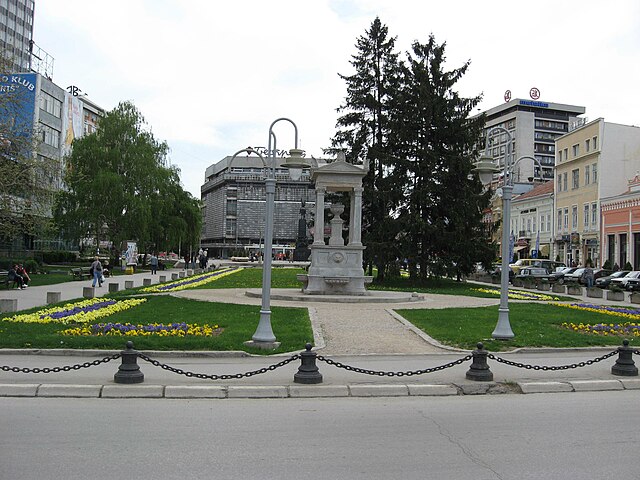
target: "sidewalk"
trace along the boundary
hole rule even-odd
[[[464,358],[469,352],[442,347],[422,332],[418,331],[392,311],[399,308],[433,308],[496,305],[500,300],[442,295],[425,295],[422,301],[397,304],[363,304],[272,301],[272,305],[297,306],[310,309],[318,355],[353,367],[380,372],[404,373],[400,375],[367,375],[339,368],[322,361],[316,362],[324,381],[317,385],[301,385],[293,381],[300,364],[298,359],[280,368],[246,378],[227,380],[208,380],[180,375],[138,359],[138,363],[145,376],[144,383],[135,385],[114,384],[113,378],[122,360],[67,372],[49,373],[22,373],[0,370],[0,396],[140,397],[161,398],[270,398],[324,396],[472,395],[478,394],[564,392],[594,390],[640,389],[640,379],[636,377],[620,377],[610,374],[618,355],[588,366],[550,372],[512,367],[490,359],[488,363],[495,380],[491,382],[477,382],[465,379],[471,363],[469,359],[453,367],[422,375],[405,375],[405,373],[440,366]],[[265,357],[248,355],[243,352],[144,352],[149,357],[169,366],[197,374],[214,375],[234,375],[264,368],[290,358],[291,354]],[[58,351],[47,355],[4,350],[0,356],[0,367],[51,368],[91,362],[117,352],[93,351]],[[612,347],[587,349],[531,349],[494,355],[518,363],[549,366],[570,365],[595,359],[616,349]],[[185,290],[174,295],[198,300],[259,305],[261,299],[248,297],[242,289],[229,290]],[[23,296],[22,300],[35,303],[46,298],[46,291],[64,291],[65,299],[79,298],[83,286],[90,286],[91,280],[5,293]],[[109,280],[133,280],[136,286],[142,284],[142,278],[152,277],[155,284],[158,277],[143,273]],[[583,298],[579,301],[606,300]]]

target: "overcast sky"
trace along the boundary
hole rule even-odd
[[[587,118],[625,124],[640,125],[638,90],[640,75],[640,2],[634,0],[592,1],[502,1],[452,0],[442,2],[419,0],[256,0],[232,1],[182,0],[35,0],[34,42],[55,58],[53,81],[61,87],[76,85],[95,103],[108,110],[125,100],[132,100],[148,121],[156,138],[169,142],[171,163],[179,167],[185,188],[199,198],[206,167],[246,146],[266,146],[271,121],[286,116],[298,125],[300,147],[319,158],[335,132],[336,110],[345,97],[345,86],[338,74],[352,74],[350,63],[358,36],[363,35],[377,15],[397,40],[398,51],[406,52],[414,40],[426,43],[431,32],[439,43],[446,42],[447,69],[456,68],[471,59],[471,67],[456,88],[465,96],[483,94],[482,111],[501,104],[506,90],[511,90],[513,98],[528,98],[531,87],[539,88],[541,101],[585,106]],[[274,126],[279,149],[293,149],[294,131],[287,121]]]

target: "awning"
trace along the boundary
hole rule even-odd
[[[528,246],[524,245],[526,246],[518,246],[514,248],[514,252],[519,252],[521,250],[528,248]]]

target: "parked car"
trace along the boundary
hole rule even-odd
[[[623,277],[629,273],[630,271],[623,270],[625,271],[618,271],[614,272],[607,276],[600,277],[595,280],[595,286],[605,289],[609,287],[610,284],[613,279]]]
[[[564,282],[567,283],[579,283],[579,279],[583,274],[585,270],[584,266],[579,268],[576,268],[571,272],[565,274],[564,277]]]
[[[640,278],[636,279],[630,279],[627,283],[626,288],[627,290],[632,292],[639,291],[640,289]]]
[[[516,279],[527,280],[531,279],[538,280],[549,280],[549,274],[546,268],[538,267],[527,267],[521,269],[519,273],[515,277]]]
[[[563,267],[565,268],[559,267],[561,269],[549,274],[549,278],[550,282],[556,282],[562,285],[565,281],[565,276],[577,270],[577,267]]]
[[[596,280],[597,280],[603,277],[611,275],[613,272],[610,270],[603,269],[601,268],[597,268],[599,269],[594,269],[594,287],[595,285]],[[586,285],[585,275],[584,272],[583,272],[579,279],[579,283],[583,285]]]
[[[624,290],[631,279],[635,279],[640,278],[640,271],[632,271],[623,277],[615,278],[611,280],[610,287],[615,285]]]
[[[501,265],[499,265],[495,267],[495,268],[490,274],[491,276],[500,277],[501,275]],[[509,273],[508,271],[509,278],[509,282],[512,283],[514,278],[515,274],[511,268],[509,268]]]
[[[539,267],[544,268],[550,273],[554,271],[558,267],[565,267],[566,265],[560,262],[556,262],[548,259],[540,259],[536,258],[534,259],[519,259],[514,263],[509,265],[516,275],[519,273],[522,268],[529,267]]]

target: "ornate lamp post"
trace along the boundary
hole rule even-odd
[[[501,268],[500,304],[497,324],[492,334],[492,338],[507,340],[515,336],[510,326],[508,300],[509,274],[509,262],[508,253],[510,218],[510,208],[513,190],[513,172],[515,167],[522,159],[531,159],[542,168],[538,160],[530,156],[521,156],[515,162],[511,161],[512,155],[511,151],[512,137],[509,131],[502,127],[493,127],[486,133],[486,145],[485,154],[476,162],[474,171],[478,173],[483,184],[488,185],[493,178],[493,174],[498,173],[500,169],[489,155],[490,137],[498,131],[506,134],[508,142],[506,147],[503,171],[502,202],[502,213]]]

